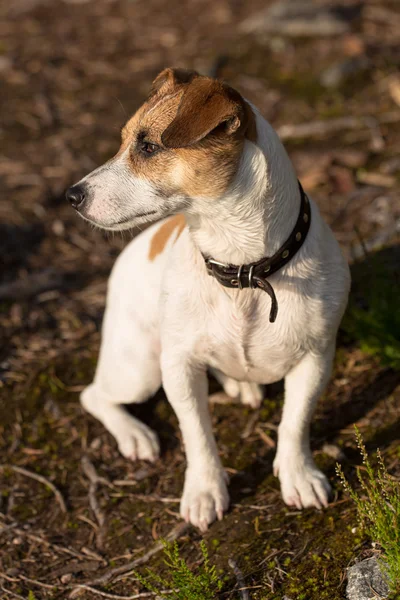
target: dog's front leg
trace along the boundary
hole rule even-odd
[[[181,501],[181,515],[187,521],[205,531],[210,523],[217,517],[221,519],[229,504],[229,497],[226,484],[226,476],[219,458],[216,443],[213,435],[210,415],[208,407],[208,383],[205,369],[193,364],[193,357],[172,356],[168,353],[162,354],[162,365],[163,385],[169,400],[178,418],[183,437],[187,460],[187,468],[185,478],[184,489]]]
[[[274,463],[274,473],[280,480],[283,499],[288,506],[295,506],[299,509],[313,506],[320,508],[327,505],[330,492],[330,486],[325,476],[315,465],[310,448],[309,433],[310,423],[317,400],[324,390],[330,377],[335,347],[334,342],[323,352],[319,354],[308,353],[285,378],[285,398],[282,419],[279,429],[279,437],[276,457]]]

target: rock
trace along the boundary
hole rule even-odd
[[[322,450],[323,453],[333,458],[337,461],[343,462],[347,460],[346,456],[340,447],[334,444],[332,444],[324,443]]]
[[[313,0],[298,0],[294,2],[290,0],[279,0],[266,9],[252,15],[243,21],[239,27],[243,33],[272,33],[276,35],[284,35],[293,37],[308,36],[327,36],[340,35],[350,31],[350,22],[361,14],[362,3],[345,6],[334,5],[324,6],[317,6]]]
[[[383,576],[379,562],[374,556],[359,563],[348,569],[348,582],[346,592],[346,596],[348,600],[374,600],[387,598],[389,592],[389,588]]]

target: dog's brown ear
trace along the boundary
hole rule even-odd
[[[239,93],[223,83],[207,78],[198,77],[192,80],[183,94],[176,116],[161,136],[162,142],[166,148],[180,148],[190,146],[201,140],[219,126],[223,124],[223,131],[227,134],[232,134],[241,128],[245,129],[247,112],[245,102]]]
[[[190,83],[193,79],[199,76],[197,72],[193,70],[184,69],[180,68],[166,68],[156,77],[152,84],[150,95],[151,96],[157,93],[162,87],[166,86],[172,90],[176,85]]]

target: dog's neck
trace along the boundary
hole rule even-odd
[[[222,263],[239,265],[256,261],[265,256],[272,256],[288,238],[297,220],[300,207],[300,195],[296,175],[290,160],[276,133],[254,108],[256,118],[258,138],[257,145],[246,141],[241,159],[239,170],[228,192],[221,198],[215,200],[196,198],[186,213],[186,218],[194,243],[204,256],[212,258]]]

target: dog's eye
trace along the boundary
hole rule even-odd
[[[156,144],[149,142],[144,142],[146,141],[140,143],[140,150],[143,154],[148,155],[154,154],[158,149],[159,151],[159,146]]]

